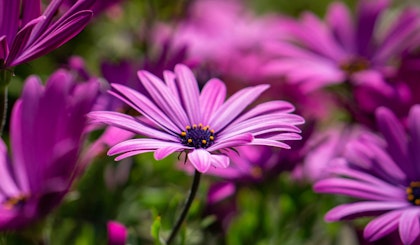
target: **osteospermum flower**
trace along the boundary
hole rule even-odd
[[[226,87],[219,79],[210,79],[200,92],[195,78],[190,69],[183,65],[176,65],[174,74],[167,70],[164,74],[164,82],[147,71],[139,71],[138,75],[147,92],[147,96],[122,85],[114,84],[112,94],[119,98],[140,113],[144,117],[135,117],[116,112],[105,111],[91,112],[90,116],[93,122],[106,124],[128,130],[147,137],[124,141],[112,147],[107,154],[112,155],[120,154],[116,160],[147,152],[154,152],[155,160],[160,160],[175,152],[185,152],[187,160],[200,172],[206,172],[211,166],[226,168],[229,164],[229,157],[225,155],[234,147],[242,145],[265,145],[286,148],[290,147],[281,140],[293,140],[300,139],[299,130],[295,125],[301,124],[305,121],[299,116],[290,114],[294,109],[292,105],[283,101],[272,101],[263,103],[246,112],[245,109],[263,92],[268,89],[269,85],[261,85],[240,90],[225,101],[226,93]]]
[[[286,33],[287,40],[267,44],[267,48],[270,53],[274,53],[278,56],[265,67],[265,74],[285,76],[291,81],[300,85],[307,91],[348,81],[355,85],[364,85],[369,86],[385,94],[392,93],[392,87],[388,85],[386,80],[396,75],[399,62],[405,54],[418,47],[418,33],[420,29],[420,18],[419,11],[413,7],[407,8],[399,14],[393,22],[382,29],[382,24],[386,21],[382,18],[391,1],[385,0],[372,1],[368,0],[359,0],[354,18],[345,4],[341,2],[333,2],[327,11],[325,21],[321,20],[312,13],[306,12],[299,21],[292,20],[286,21],[282,25]]]
[[[24,86],[22,96],[14,105],[11,118],[10,138],[11,144],[11,157],[7,153],[7,148],[3,141],[0,141],[0,230],[12,230],[22,228],[43,217],[56,206],[57,206],[68,191],[74,178],[82,142],[82,138],[86,124],[86,113],[91,110],[97,95],[98,85],[95,81],[77,84],[72,74],[64,70],[59,70],[50,77],[44,87],[35,75],[27,79]]]
[[[384,139],[372,134],[365,134],[356,140],[350,142],[344,158],[336,160],[336,166],[330,166],[332,174],[339,175],[319,181],[314,188],[317,192],[337,194],[363,199],[354,203],[341,205],[328,212],[325,217],[327,221],[334,221],[372,215],[378,216],[368,223],[364,230],[364,238],[373,241],[385,236],[398,229],[401,240],[405,244],[412,244],[418,237],[420,233],[420,170],[419,166],[420,154],[420,105],[414,105],[410,111],[408,119],[408,135],[390,110],[383,108],[377,110],[376,116],[379,127]]]
[[[9,68],[32,60],[46,54],[62,45],[79,33],[85,27],[92,17],[92,11],[88,10],[94,1],[92,0],[79,0],[63,14],[57,18],[56,15],[63,0],[52,0],[41,16],[41,0],[28,1],[14,0],[0,0],[0,70]]]

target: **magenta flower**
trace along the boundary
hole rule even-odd
[[[32,60],[46,54],[64,44],[80,32],[87,24],[92,16],[92,11],[88,10],[93,3],[93,0],[80,0],[57,19],[56,14],[63,0],[52,0],[41,16],[41,0],[24,1],[18,0],[0,0],[0,69],[6,69]]]
[[[413,244],[420,234],[420,170],[419,166],[420,154],[420,105],[414,105],[410,111],[408,118],[408,134],[406,134],[403,127],[389,109],[382,108],[378,109],[376,114],[377,122],[384,139],[372,134],[364,134],[356,140],[350,142],[343,159],[337,161],[335,166],[331,166],[331,173],[337,175],[320,181],[313,187],[317,192],[346,195],[364,200],[353,203],[341,205],[329,211],[324,218],[329,221],[334,221],[364,216],[373,215],[377,216],[364,228],[364,238],[373,241],[383,237],[398,229],[401,240],[405,244]]]
[[[138,75],[147,92],[148,96],[116,83],[111,86],[115,89],[111,93],[129,105],[143,116],[138,118],[116,112],[102,111],[89,113],[93,123],[103,123],[130,131],[148,137],[124,141],[112,147],[109,151],[109,155],[119,155],[115,160],[120,160],[130,156],[147,152],[154,152],[155,160],[160,160],[175,152],[185,152],[187,160],[200,172],[207,172],[211,166],[226,168],[229,164],[229,157],[225,155],[235,147],[243,145],[265,145],[286,148],[290,147],[281,140],[293,140],[300,139],[299,130],[295,125],[301,124],[305,121],[299,116],[290,114],[294,109],[292,105],[283,101],[272,101],[263,103],[246,112],[243,111],[263,92],[268,89],[269,85],[261,85],[240,90],[225,101],[226,93],[226,87],[219,79],[210,79],[200,92],[195,78],[190,69],[183,65],[176,65],[174,74],[167,70],[164,74],[164,82],[147,71],[139,71]]]
[[[185,18],[172,26],[164,24],[155,29],[157,42],[164,43],[170,35],[173,39],[174,46],[179,48],[187,46],[187,57],[192,60],[204,66],[217,74],[221,74],[226,77],[233,78],[250,82],[254,80],[260,80],[260,69],[261,65],[266,59],[265,53],[261,52],[262,48],[261,44],[268,40],[276,39],[280,33],[280,25],[277,17],[267,15],[258,17],[249,9],[247,9],[243,1],[233,0],[201,0],[197,1],[193,1],[189,8]]]
[[[372,1],[368,0],[361,0],[357,6],[357,10],[354,19],[344,3],[338,2],[332,3],[326,14],[325,22],[321,20],[312,13],[305,13],[299,21],[292,20],[286,21],[282,25],[285,29],[287,40],[267,45],[268,52],[277,54],[277,58],[265,67],[265,74],[285,76],[293,82],[299,84],[306,90],[311,90],[330,85],[349,81],[354,85],[365,85],[376,89],[383,93],[390,93],[391,87],[386,80],[396,75],[398,68],[398,63],[404,54],[418,47],[418,32],[420,28],[420,19],[419,12],[413,7],[407,8],[392,22],[384,30],[380,28],[383,16],[389,5],[389,0]]]
[[[114,221],[109,221],[107,224],[108,236],[108,240],[107,244],[110,245],[125,245],[127,241],[128,232],[126,227],[122,224],[118,222]]]
[[[35,76],[28,78],[25,84],[22,96],[14,105],[11,118],[10,138],[11,144],[11,158],[7,154],[7,148],[3,141],[0,141],[0,230],[9,230],[22,228],[43,217],[60,202],[69,189],[72,181],[75,177],[75,172],[81,147],[81,142],[86,123],[86,113],[91,109],[96,98],[98,85],[96,82],[77,84],[70,73],[60,69],[52,75],[47,82],[45,87],[41,85],[41,81]]]

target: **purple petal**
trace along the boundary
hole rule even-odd
[[[359,217],[369,215],[369,213],[380,211],[382,212],[392,210],[404,208],[409,206],[410,204],[406,202],[393,202],[371,201],[362,201],[364,202],[359,202],[348,204],[339,205],[328,212],[325,216],[325,220],[330,222],[335,221],[343,220],[349,217],[353,217],[355,216]]]
[[[1,36],[0,39],[0,62],[4,62],[6,59],[9,53],[9,50],[6,38],[6,36]]]
[[[392,56],[396,55],[400,55],[404,49],[410,48],[410,45],[407,43],[416,35],[412,35],[418,31],[419,23],[419,14],[417,10],[409,9],[408,8],[403,12],[402,12],[391,28],[388,31],[385,35],[385,39],[381,42],[377,52],[373,60],[377,62],[383,62],[383,60],[389,60]]]
[[[207,201],[210,205],[224,200],[225,199],[234,194],[236,189],[234,184],[229,182],[225,183],[218,183],[214,184],[209,188]]]
[[[45,16],[41,16],[31,21],[26,25],[18,32],[10,50],[9,56],[7,57],[6,66],[14,66],[21,63],[15,61],[20,58],[22,52],[24,52],[24,51],[27,46],[28,41],[30,37],[34,27],[38,24],[44,21],[45,21]]]
[[[88,23],[92,17],[92,12],[88,10],[84,11],[81,11],[72,16],[64,22],[62,26],[55,30],[47,30],[48,34],[42,39],[35,42],[26,50],[14,61],[9,65],[14,66],[26,62],[48,53],[64,44],[65,43],[81,32]]]
[[[178,101],[181,102],[181,97],[180,97],[178,89],[176,83],[176,76],[173,72],[169,71],[164,71],[163,74],[166,85],[167,85],[171,92]]]
[[[399,220],[399,231],[401,239],[404,244],[412,244],[420,234],[420,211],[416,206],[415,208],[409,209],[404,211],[401,216]]]
[[[181,132],[184,128],[180,129],[152,102],[148,98],[134,90],[125,86],[117,84],[110,85],[117,91],[115,92],[109,92],[130,106],[135,109],[150,120],[156,124],[170,132],[177,134]]]
[[[96,111],[88,113],[88,117],[91,119],[91,123],[102,123],[119,128],[133,132],[137,134],[159,139],[164,140],[173,141],[177,142],[177,138],[172,135],[152,128],[138,120],[137,120],[131,116],[116,112],[106,111]]]
[[[355,34],[354,25],[352,20],[351,15],[347,6],[341,2],[335,2],[331,3],[327,12],[326,19],[327,22],[331,28],[337,39],[345,48],[347,50],[351,52],[355,53]]]
[[[393,200],[406,200],[406,195],[403,190],[396,192],[394,188],[387,188],[387,185],[382,186],[380,187],[354,180],[336,177],[332,178],[324,179],[318,182],[314,186],[314,190],[317,192],[335,194],[343,195],[370,200],[386,201]]]
[[[234,121],[237,122],[244,121],[250,118],[256,117],[257,116],[279,112],[284,113],[289,113],[294,111],[294,106],[288,102],[284,101],[271,101],[263,103],[262,103],[253,108],[245,113],[236,120]]]
[[[411,136],[409,144],[409,149],[412,163],[417,163],[415,164],[416,170],[416,175],[417,177],[420,173],[420,161],[420,105],[414,105],[410,110],[408,118],[408,127],[410,131],[410,136]]]
[[[177,77],[176,81],[178,84],[179,91],[184,104],[185,110],[187,113],[190,120],[190,124],[196,124],[201,123],[201,108],[199,98],[199,90],[197,82],[191,70],[187,66],[183,65],[177,65],[175,68],[175,73]]]
[[[405,210],[396,210],[384,214],[374,219],[370,222],[368,224],[365,228],[364,231],[364,238],[370,241],[374,241],[379,239],[389,234],[393,231],[397,229],[399,223],[399,219],[402,214]]]
[[[406,134],[404,129],[396,117],[388,108],[381,107],[376,110],[376,117],[379,129],[386,140],[389,144],[392,144],[392,147],[388,147],[388,150],[398,163],[401,167],[402,163],[404,167],[410,167],[407,150],[407,139],[405,136]],[[408,168],[407,170],[413,170]]]
[[[263,92],[269,88],[269,85],[257,85],[259,86],[245,88],[237,92],[233,95],[214,113],[210,119],[209,125],[217,131],[221,130],[233,120],[250,104]]]
[[[30,22],[31,20],[36,18],[40,16],[41,14],[41,2],[38,0],[23,0],[22,3],[22,9],[21,7],[22,14],[21,12],[22,17],[22,21],[21,25],[23,26]]]
[[[0,140],[0,177],[1,181],[0,190],[0,196],[15,196],[21,193],[21,192],[16,185],[13,179],[13,173],[10,172],[10,163],[7,154],[7,150],[6,146],[2,140]],[[25,174],[27,173],[22,173]]]
[[[214,112],[223,104],[226,97],[226,88],[225,84],[221,81],[217,79],[211,79],[206,83],[201,92],[200,99],[202,110],[202,123],[205,125],[209,124],[209,121]]]
[[[369,54],[368,52],[373,44],[372,42],[372,38],[375,32],[374,30],[378,17],[384,10],[389,4],[389,0],[375,0],[377,1],[361,0],[357,8],[357,24],[356,31],[357,42],[358,46],[357,46],[359,53],[363,56],[368,56]]]
[[[189,124],[189,120],[184,110],[178,100],[174,96],[165,84],[157,77],[150,73],[146,71],[139,71],[138,74],[139,78],[146,89],[153,99],[162,110],[172,121],[176,123],[179,128],[183,128]]]
[[[208,171],[211,165],[211,155],[208,151],[201,149],[196,149],[194,150],[188,154],[188,159],[191,163],[199,172],[204,173]]]
[[[7,44],[10,46],[12,43],[18,30],[19,21],[20,7],[20,1],[16,0],[0,0],[0,20],[1,18],[0,25],[0,37],[2,36],[6,36]]]
[[[243,145],[246,145],[252,142],[253,138],[252,134],[247,133],[245,134],[237,135],[230,138],[226,138],[219,142],[216,138],[216,140],[214,144],[208,148],[206,149],[211,152],[222,149],[226,148],[235,147]]]
[[[159,160],[163,159],[173,153],[180,150],[185,149],[185,147],[181,146],[165,146],[167,147],[163,147],[156,150],[154,154],[154,158],[157,160]]]
[[[291,147],[285,143],[277,141],[277,140],[264,139],[258,138],[254,138],[250,145],[260,145],[276,147],[287,149],[290,149]]]
[[[137,139],[132,139],[119,143],[114,146],[108,151],[108,155],[113,155],[134,151],[142,151],[142,150],[150,152],[161,148],[168,147],[177,147],[186,149],[188,147],[183,147],[181,144],[177,143],[164,141],[160,140],[144,138],[141,138]]]
[[[227,168],[229,166],[230,162],[230,158],[224,155],[216,155],[212,154],[211,157],[211,165],[217,168]]]

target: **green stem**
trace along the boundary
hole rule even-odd
[[[10,82],[12,75],[13,72],[8,70],[2,69],[4,70],[0,70],[0,136],[2,136],[6,122],[7,118],[7,111],[8,105],[7,107],[8,101],[8,86]]]
[[[194,177],[190,192],[183,209],[181,214],[178,219],[169,237],[166,242],[167,245],[171,244],[174,239],[175,238],[185,219],[187,215],[197,192],[199,186],[201,174],[199,171],[195,170]]]

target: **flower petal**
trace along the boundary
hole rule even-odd
[[[399,220],[399,231],[401,239],[404,244],[412,244],[416,239],[419,235],[420,231],[420,210],[416,207],[414,207],[414,208],[406,210],[403,212]]]
[[[211,157],[211,165],[217,168],[227,168],[229,166],[230,162],[230,158],[224,155],[216,155],[212,154]]]
[[[364,202],[359,202],[347,204],[340,205],[334,208],[328,212],[325,216],[325,221],[337,221],[346,219],[350,217],[352,218],[366,216],[372,213],[380,211],[383,212],[408,207],[410,204],[402,202],[393,202],[371,201],[362,201]]]
[[[269,88],[269,85],[257,85],[259,86],[245,88],[237,92],[233,95],[221,106],[216,111],[212,116],[209,121],[209,125],[217,131],[220,131],[233,120],[250,104],[262,93]]]
[[[225,99],[226,95],[226,87],[224,83],[218,79],[211,79],[206,83],[201,92],[200,97],[200,101],[202,109],[202,123],[205,125],[209,124],[209,121],[212,115],[223,103]]]
[[[393,231],[397,229],[399,222],[400,217],[404,211],[405,210],[396,210],[384,214],[374,219],[370,222],[367,225],[364,230],[364,238],[370,241],[374,241],[379,239],[389,234]]]
[[[175,73],[177,77],[176,82],[177,82],[181,97],[183,101],[184,106],[190,120],[190,125],[193,124],[201,123],[201,109],[199,97],[199,89],[195,78],[191,70],[187,66],[183,65],[175,65]]]
[[[211,165],[211,155],[208,151],[201,149],[196,149],[194,150],[188,154],[188,159],[191,163],[199,172],[204,173],[208,171]]]

